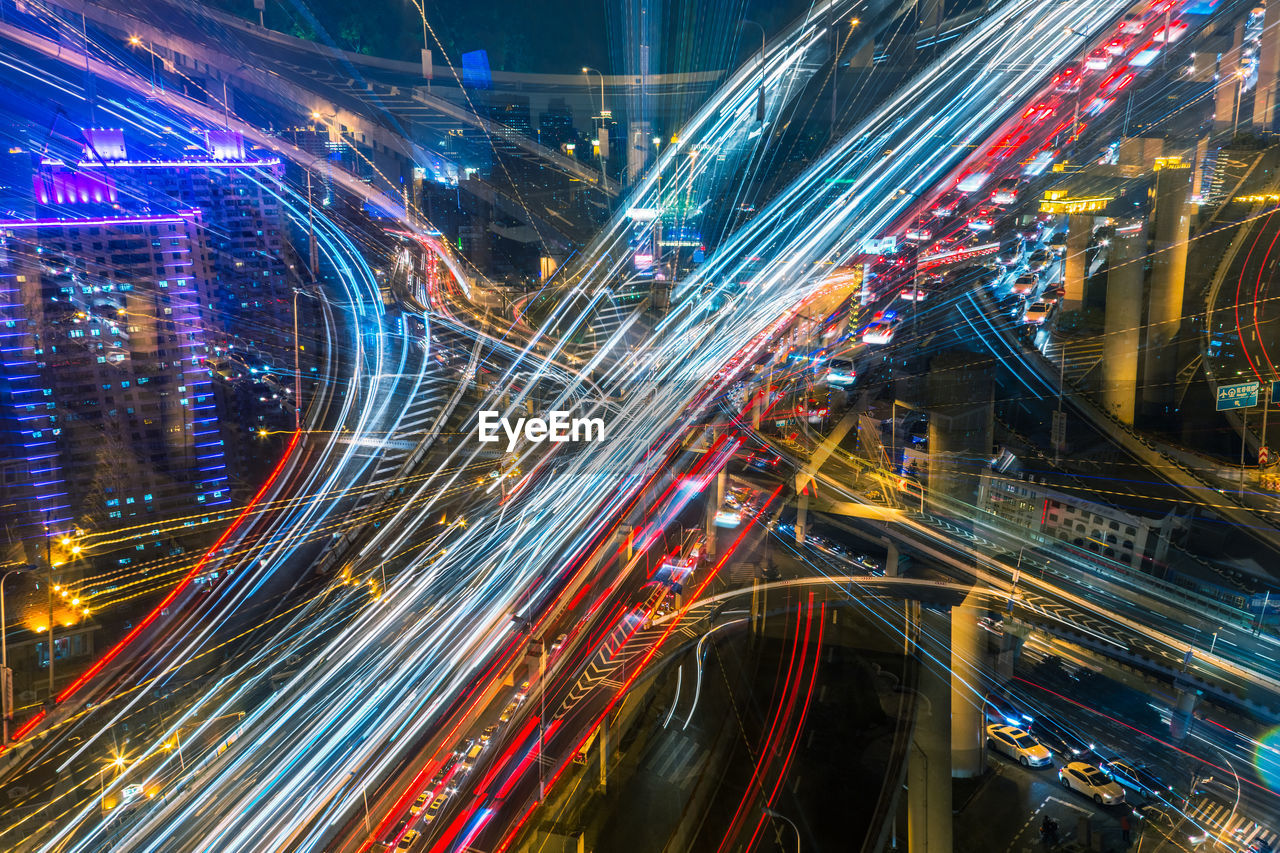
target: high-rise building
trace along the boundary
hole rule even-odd
[[[147,206],[198,210],[208,253],[210,275],[200,301],[212,353],[236,350],[256,360],[274,362],[290,352],[283,306],[291,297],[283,229],[282,207],[276,191],[284,167],[277,157],[260,158],[247,154],[239,132],[209,131],[205,151],[174,159],[130,158],[122,137],[108,147],[97,141],[76,168],[77,174],[91,179],[100,176],[117,185],[125,184],[142,189]],[[95,140],[105,132],[94,131]]]
[[[0,307],[0,324],[9,335],[2,355],[10,425],[8,455],[21,463],[7,487],[18,534],[25,540],[37,535],[48,518],[52,527],[69,523],[97,530],[211,509],[229,503],[225,462],[206,359],[207,348],[198,300],[211,275],[198,210],[164,214],[68,217],[0,221],[3,261],[0,280],[7,297]]]

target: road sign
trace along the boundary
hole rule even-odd
[[[1217,390],[1216,411],[1252,408],[1258,403],[1259,383],[1255,381],[1230,385],[1221,385]]]

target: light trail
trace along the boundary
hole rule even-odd
[[[555,482],[533,482],[515,503],[477,510],[467,528],[450,530],[430,549],[448,548],[447,560],[416,559],[392,584],[382,602],[363,611],[343,632],[324,641],[302,629],[320,648],[268,702],[245,717],[228,748],[119,828],[115,850],[319,850],[324,844],[330,816],[358,810],[361,791],[346,780],[380,778],[391,770],[406,741],[396,733],[423,730],[508,640],[506,615],[534,577],[533,598],[555,592],[563,571],[538,572],[593,539],[598,526],[622,508],[649,474],[650,460],[661,457],[723,391],[726,380],[713,378],[742,340],[750,339],[820,289],[813,269],[850,253],[857,243],[887,226],[904,208],[892,191],[899,185],[934,181],[951,166],[967,141],[994,127],[1004,113],[996,106],[1014,102],[1075,48],[1060,31],[1066,20],[1078,29],[1099,26],[1123,4],[1067,2],[1045,8],[1028,0],[1008,3],[827,156],[717,253],[695,280],[686,282],[675,309],[641,351],[622,358],[621,337],[614,336],[588,366],[601,386],[619,401],[609,440],[561,459]],[[91,849],[111,831],[90,805],[58,831],[56,843],[68,850]],[[751,288],[730,294],[724,284],[753,268]],[[453,459],[477,452],[473,442],[458,441],[449,460],[452,470],[461,467]],[[401,373],[383,364],[380,350],[372,376]],[[361,427],[390,431],[371,414]],[[726,302],[717,312],[700,289]],[[220,706],[226,708],[251,685],[243,685]],[[761,255],[771,259],[758,271],[749,259]],[[285,557],[283,541],[271,559]],[[127,769],[112,787],[131,779]],[[525,447],[522,462],[535,454]]]

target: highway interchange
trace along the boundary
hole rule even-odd
[[[961,177],[1045,95],[1045,80],[1127,10],[1129,3],[1005,3],[805,170],[673,290],[671,312],[640,339],[624,325],[590,353],[565,343],[586,322],[627,267],[627,217],[615,217],[568,274],[559,307],[539,322],[495,317],[465,299],[475,282],[442,243],[403,220],[406,290],[436,262],[443,285],[416,305],[424,331],[418,341],[391,332],[375,273],[340,224],[318,217],[320,249],[335,274],[318,293],[344,342],[263,500],[273,510],[253,515],[219,548],[223,579],[203,595],[181,592],[170,610],[23,735],[31,744],[9,758],[28,770],[46,765],[93,784],[55,785],[53,797],[0,832],[4,844],[51,850],[363,850],[385,840],[417,850],[507,849],[532,811],[647,666],[658,667],[667,646],[694,642],[704,602],[686,588],[681,606],[653,618],[674,587],[653,600],[640,567],[663,551],[662,533],[743,449],[767,445],[789,466],[846,500],[883,506],[861,483],[866,468],[837,452],[812,465],[821,436],[783,443],[749,428],[749,408],[728,402],[753,361],[811,305],[839,291],[826,274],[857,253],[867,236],[894,233]],[[1136,580],[1104,575],[1076,557],[998,529],[963,529],[926,513],[894,507],[870,525],[957,579],[871,580],[871,589],[982,585],[1005,616],[1111,655],[1143,652],[1172,672],[1196,642],[1190,615],[1202,606]],[[757,73],[753,64],[727,80],[620,209],[655,207],[681,192],[714,199],[731,187],[732,163],[751,159]],[[574,449],[531,444],[502,456],[470,440],[479,410],[518,411],[526,404],[604,417],[608,440]],[[1277,640],[1228,622],[1212,655],[1197,647],[1186,663],[1210,685],[1273,700],[1280,692],[1276,669],[1258,662]],[[766,70],[771,116],[820,61],[826,19],[857,14],[859,3],[834,3],[773,41]],[[1009,359],[1036,359],[981,288],[916,305],[924,332],[962,316]],[[140,730],[105,781],[98,769],[108,732],[129,720]],[[752,521],[775,524],[788,484],[760,481]],[[324,565],[336,578],[290,606],[274,606],[312,565]],[[253,641],[218,663],[209,653],[253,623]],[[1042,367],[1027,371],[1034,397],[1051,400],[1058,392]],[[864,574],[833,570],[827,582],[863,597]],[[694,575],[705,589],[734,553],[728,549]],[[506,717],[476,756],[466,757],[499,708]],[[106,62],[100,70],[125,92],[142,84]],[[404,442],[402,464],[386,469],[377,460],[395,442]],[[635,668],[615,678],[597,676],[616,659]],[[541,639],[544,654],[528,667],[529,638]],[[302,200],[282,186],[295,217],[305,217]],[[207,118],[175,94],[168,107]],[[108,809],[133,784],[144,796]],[[368,197],[379,191],[354,180],[345,189]],[[440,375],[438,354],[463,381]],[[1044,127],[1038,143],[1064,142]],[[707,422],[728,425],[706,438]]]

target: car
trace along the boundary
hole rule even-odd
[[[1037,249],[1032,251],[1028,259],[1028,269],[1032,272],[1039,272],[1047,268],[1051,260],[1050,252],[1045,249]]]
[[[1134,809],[1134,816],[1153,830],[1156,835],[1173,843],[1175,849],[1193,850],[1210,838],[1212,833],[1193,821],[1186,820],[1183,814],[1172,806],[1164,805],[1146,804]]]
[[[1068,66],[1053,77],[1051,81],[1054,91],[1067,94],[1073,94],[1080,91],[1082,84],[1080,70],[1072,66]]]
[[[418,831],[410,829],[401,838],[396,849],[402,851],[408,850],[419,835]]]
[[[883,309],[874,313],[872,317],[872,323],[882,322],[887,323],[894,323],[898,318],[897,310],[892,309]]]
[[[932,239],[932,233],[929,229],[918,228],[907,231],[904,236],[904,241],[920,243],[927,242]]]
[[[895,330],[892,324],[884,322],[873,322],[863,332],[861,339],[864,344],[875,345],[885,345],[891,343],[894,336]]]
[[[1113,56],[1111,52],[1105,49],[1099,49],[1093,51],[1087,55],[1084,64],[1087,69],[1092,70],[1105,70],[1110,67]]]
[[[1011,292],[1020,296],[1030,296],[1039,285],[1039,277],[1033,273],[1025,273],[1018,275],[1011,286]]]
[[[829,414],[829,408],[821,403],[816,399],[810,398],[807,403],[798,413],[805,417],[809,423],[815,424],[818,423]]]
[[[852,360],[838,358],[829,360],[827,371],[827,381],[829,385],[846,386],[853,383],[858,376]],[[772,464],[777,464],[775,456]]]
[[[991,196],[991,203],[1002,206],[1014,204],[1017,200],[1019,185],[1019,180],[1015,177],[1009,177],[1001,180],[997,185]]]
[[[1009,291],[1019,296],[1029,296],[1036,292],[1036,288],[1039,287],[1039,276],[1035,273],[1020,273],[1014,281],[1009,287]]]
[[[1130,35],[1141,34],[1145,29],[1146,25],[1146,21],[1141,15],[1135,14],[1125,15],[1119,26],[1119,33]]]
[[[492,738],[499,728],[499,724],[491,724],[481,731],[480,742],[483,744],[487,744]]]
[[[1027,305],[1022,318],[1023,323],[1029,325],[1043,325],[1046,321],[1052,309],[1052,305],[1044,301],[1037,301]]]
[[[519,701],[513,699],[504,709],[499,718],[500,723],[506,723],[510,720],[519,706]]]
[[[1106,43],[1103,48],[1107,53],[1114,57],[1122,56],[1132,42],[1132,38],[1124,35],[1119,35]]]
[[[409,809],[409,813],[412,817],[418,815],[426,805],[429,797],[429,791],[424,790],[415,800]]]
[[[520,702],[524,701],[528,694],[530,683],[526,678],[519,686],[515,695],[515,699]]]
[[[961,199],[961,194],[954,192],[950,192],[945,194],[936,201],[930,210],[930,214],[935,218],[945,219],[954,216],[958,210]]]
[[[396,839],[400,837],[407,827],[407,820],[400,820],[387,835],[385,835],[379,843],[385,849],[391,849]]]
[[[900,290],[899,297],[905,301],[913,302],[922,301],[926,299],[928,292],[926,289],[917,285],[908,285]]]
[[[563,647],[568,635],[562,632],[553,643],[550,649],[550,654],[554,655]]]
[[[1010,267],[1015,266],[1021,262],[1023,255],[1023,244],[1021,240],[1013,239],[1015,240],[1006,240],[1001,246],[996,255],[996,263],[1002,266]]]
[[[1155,796],[1171,789],[1163,781],[1143,765],[1119,759],[1114,759],[1107,761],[1100,761],[1098,767],[1104,774],[1130,791],[1134,791],[1146,797]]]
[[[1002,753],[1027,767],[1044,767],[1052,764],[1052,753],[1030,734],[1014,726],[993,724],[986,727],[988,748]]]
[[[780,457],[766,451],[756,452],[750,455],[747,460],[747,464],[753,468],[764,470],[769,470],[777,467],[780,461]]]
[[[446,799],[446,795],[442,794],[435,799],[427,810],[423,817],[423,822],[428,823],[434,820],[438,815]]]
[[[1048,240],[1047,245],[1051,253],[1058,257],[1062,257],[1066,254],[1067,244],[1067,234],[1065,230],[1058,230]]]
[[[1094,755],[1094,745],[1082,739],[1072,730],[1049,717],[1039,716],[1029,721],[1028,730],[1051,750],[1069,761],[1080,761]]]
[[[967,218],[966,224],[971,231],[986,232],[993,231],[996,225],[996,220],[993,211],[983,208]]]
[[[1091,798],[1099,805],[1112,805],[1125,803],[1125,793],[1123,788],[1105,775],[1095,766],[1084,762],[1072,761],[1059,770],[1058,776],[1064,787]]]
[[[1175,20],[1166,28],[1162,26],[1155,33],[1152,40],[1159,45],[1167,41],[1171,43],[1178,40],[1188,28],[1188,24],[1181,20]]]

